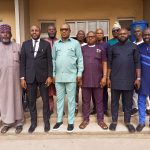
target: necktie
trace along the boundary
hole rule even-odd
[[[33,49],[34,53],[34,57],[36,57],[37,52],[36,49],[36,45],[38,41],[36,40],[35,39]]]

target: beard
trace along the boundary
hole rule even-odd
[[[48,34],[49,38],[54,39],[56,36],[56,34]]]
[[[6,38],[1,38],[1,42],[4,44],[9,44],[10,43],[10,39]]]
[[[144,39],[143,39],[145,43],[150,44],[150,39],[146,38]]]
[[[129,39],[127,38],[119,38],[119,40],[118,38],[119,42],[124,43]]]

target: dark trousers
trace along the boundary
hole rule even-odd
[[[78,109],[79,99],[79,88],[80,88],[77,83],[76,90],[76,109]]]
[[[50,114],[49,103],[48,89],[45,85],[45,83],[41,83],[40,81],[40,83],[35,80],[32,84],[27,84],[27,88],[29,101],[29,107],[31,118],[31,124],[35,124],[36,126],[37,122],[37,110],[36,106],[37,92],[37,87],[39,86],[40,93],[43,101],[43,117],[44,123],[49,123]]]
[[[107,87],[106,85],[103,89],[103,107],[104,113],[108,111],[108,92]],[[93,111],[97,112],[96,111],[96,105],[95,100],[93,94],[92,92],[92,95],[93,107]]]
[[[111,106],[112,120],[113,122],[117,122],[118,118],[119,102],[120,96],[122,93],[122,97],[124,101],[123,106],[124,104],[124,122],[126,123],[130,123],[131,114],[132,106],[132,102],[133,90],[113,90],[112,88],[111,93]]]
[[[95,98],[96,107],[97,117],[97,121],[99,122],[103,121],[104,117],[103,108],[103,99],[102,101],[103,93],[103,89],[99,88],[82,88],[82,107],[83,117],[85,121],[89,121],[90,107],[91,97],[93,92],[94,100]]]

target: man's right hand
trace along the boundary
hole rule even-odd
[[[107,84],[108,88],[111,88],[111,80],[109,79],[107,79]]]
[[[76,79],[78,86],[81,87],[82,85],[82,77],[78,76]]]
[[[55,78],[54,76],[52,80],[53,84],[55,84]]]
[[[27,89],[27,85],[25,80],[23,79],[21,79],[21,87],[25,89]]]

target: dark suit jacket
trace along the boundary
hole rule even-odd
[[[39,48],[39,49],[35,58],[34,57],[34,52],[32,42],[32,40],[25,41],[22,46],[21,51],[21,60],[20,77],[24,77],[27,83],[33,83],[35,79],[39,82],[45,82],[47,78],[48,77],[52,77],[53,71],[52,62],[51,49],[50,45],[47,41],[40,39]]]

